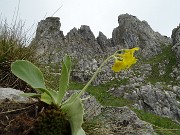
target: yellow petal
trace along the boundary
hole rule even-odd
[[[122,70],[126,69],[126,66],[124,62],[123,61],[115,60],[114,64],[112,68],[112,69],[114,72],[118,72]]]
[[[125,48],[124,53],[115,55],[116,59],[112,68],[112,69],[114,72],[118,72],[125,69],[129,68],[134,64],[138,61],[137,60],[134,56],[134,52],[137,50],[139,50],[139,47],[135,47],[135,48],[130,49],[126,49]]]

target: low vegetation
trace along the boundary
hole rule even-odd
[[[23,31],[23,24],[20,22],[17,24],[13,26],[9,26],[6,22],[1,22],[0,25],[0,86],[3,87],[8,87],[20,89],[26,91],[26,90],[29,91],[29,87],[31,89],[27,84],[20,80],[11,73],[10,68],[11,63],[15,61],[16,60],[21,59],[28,60],[34,63],[36,63],[35,52],[33,48],[29,47],[27,47],[27,39],[26,35]]]
[[[148,77],[146,81],[149,82],[153,83],[160,82],[166,82],[168,84],[175,84],[177,83],[175,78],[173,78],[170,74],[172,73],[173,69],[173,67],[175,67],[177,63],[175,54],[172,50],[172,45],[167,45],[169,46],[164,46],[162,50],[162,53],[159,54],[152,58],[143,62],[146,64],[151,64],[152,68],[152,72],[150,76]],[[164,74],[161,75],[160,73],[161,71],[162,68],[164,70]],[[165,67],[160,67],[163,65],[165,65]]]
[[[148,122],[152,124],[156,132],[160,135],[179,135],[180,133],[180,126],[177,122],[173,121],[169,118],[157,116],[157,115],[150,113],[140,110],[133,109],[134,112],[135,110],[135,112],[140,119]]]
[[[104,84],[103,84],[96,86],[92,86],[92,85],[88,87],[87,92],[94,96],[95,96],[95,97],[102,105],[107,106],[117,106],[121,107],[127,105],[131,105],[133,102],[127,99],[125,99],[121,97],[116,97],[112,95],[108,92],[109,89],[113,87],[116,87],[121,84],[125,82],[125,81],[121,80],[123,81],[111,81]],[[72,90],[79,90],[83,88],[84,86],[84,84],[80,83],[71,82],[70,85],[69,89]]]

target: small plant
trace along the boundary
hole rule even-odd
[[[71,69],[71,60],[70,56],[66,55],[63,59],[61,72],[61,76],[59,82],[59,87],[58,91],[56,91],[46,87],[44,80],[44,78],[42,72],[34,65],[31,62],[23,60],[18,60],[13,63],[12,63],[11,67],[12,73],[29,84],[32,87],[37,90],[38,93],[24,93],[24,96],[31,97],[36,97],[40,99],[42,101],[51,106],[54,106],[64,114],[65,114],[65,118],[69,121],[71,128],[71,134],[74,135],[85,135],[85,131],[81,128],[83,121],[84,109],[83,107],[82,100],[80,97],[91,83],[100,71],[104,64],[106,64],[109,60],[113,58],[114,60],[114,66],[113,64],[112,69],[115,73],[116,72],[130,68],[131,65],[135,64],[137,60],[134,56],[134,52],[140,48],[133,48],[131,49],[124,49],[116,52],[112,55],[107,58],[100,66],[89,81],[79,93],[76,93],[63,102],[63,98],[65,94],[69,84],[69,80]]]

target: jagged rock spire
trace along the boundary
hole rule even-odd
[[[172,48],[175,53],[176,53],[177,60],[180,64],[180,23],[178,27],[173,29],[171,39],[172,37],[173,44],[173,48]]]

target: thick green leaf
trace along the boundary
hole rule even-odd
[[[41,94],[41,100],[40,98],[41,101],[46,103],[50,105],[54,102],[53,101],[52,97],[51,97],[46,93],[45,92]]]
[[[18,60],[14,62],[13,62],[11,66],[12,73],[21,79],[26,82],[34,88],[37,89],[39,88],[46,89],[45,82],[44,84],[44,79],[43,75],[39,69],[40,68],[38,68],[30,62],[28,61],[22,60]]]
[[[64,59],[63,60],[68,70],[68,73],[70,73],[71,67],[71,59],[69,55],[65,55]]]
[[[78,95],[77,93],[73,95],[63,104],[62,103],[62,108],[61,106],[62,111],[66,113],[71,126],[72,135],[85,135],[85,133],[81,126],[82,126],[83,120],[84,110],[82,102],[80,98],[76,96]]]
[[[70,56],[66,55],[63,60],[62,65],[61,75],[59,83],[58,99],[59,106],[60,105],[67,89],[69,82],[70,73],[71,69],[71,61]]]
[[[49,95],[52,99],[54,104],[58,105],[58,96],[57,92],[51,89],[45,89],[39,88],[41,89],[37,89],[41,91],[41,93],[45,93]]]
[[[32,93],[24,93],[20,94],[21,96],[28,97],[40,97],[41,95],[42,94]]]
[[[58,96],[57,92],[51,89],[49,89],[45,92],[52,98],[54,104],[57,105],[58,105]]]

